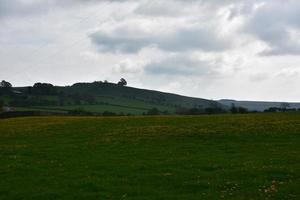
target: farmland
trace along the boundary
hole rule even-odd
[[[0,199],[173,199],[299,199],[300,177],[300,115],[296,113],[275,113],[269,114],[182,116],[124,117],[35,117],[4,119],[0,119]]]

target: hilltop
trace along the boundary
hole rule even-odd
[[[100,82],[84,83],[76,83],[70,86],[56,86],[46,83],[37,83],[33,86],[25,87],[11,87],[10,91],[1,90],[0,98],[6,106],[12,107],[15,111],[41,111],[65,113],[66,112],[85,112],[114,114],[127,114],[140,115],[149,112],[154,112],[168,114],[173,114],[181,110],[195,108],[203,111],[208,110],[221,109],[223,106],[219,103],[215,101],[199,98],[195,98],[157,91],[130,87],[126,86],[120,82],[116,84],[114,83],[104,82],[98,81]]]

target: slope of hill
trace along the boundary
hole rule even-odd
[[[201,109],[222,107],[222,105],[214,101],[205,99],[188,97],[174,94],[150,90],[134,88],[111,83],[95,82],[91,83],[77,83],[71,86],[62,87],[49,84],[36,84],[32,87],[21,87],[13,88],[11,93],[7,93],[0,95],[0,99],[7,105],[13,107],[18,111],[38,110],[54,112],[67,112],[77,110],[82,110],[95,113],[111,112],[119,114],[142,114],[153,108],[157,108],[161,112],[173,114],[176,110],[184,108],[196,108]]]
[[[263,111],[272,107],[276,107],[278,108],[282,107],[282,104],[287,104],[288,106],[288,108],[293,109],[293,108],[298,109],[300,108],[300,103],[296,103],[280,102],[273,102],[255,101],[241,101],[225,99],[221,99],[223,100],[219,100],[218,102],[228,107],[231,107],[232,105],[233,104],[238,107],[242,107],[246,108],[251,111]]]

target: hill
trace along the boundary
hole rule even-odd
[[[300,103],[282,102],[276,102],[258,101],[241,101],[226,99],[222,99],[224,100],[219,100],[218,102],[228,107],[231,107],[232,105],[233,104],[238,107],[242,107],[246,108],[250,111],[259,111],[261,112],[265,110],[273,107],[274,108],[280,108],[283,106],[287,106],[287,108],[292,109],[300,109]]]
[[[0,168],[0,200],[19,199],[127,199],[134,200],[169,199],[173,200],[224,199],[299,199],[300,193],[300,133],[300,115],[296,113],[270,113],[266,114],[181,116],[133,117],[35,117],[4,119],[0,119],[0,147],[1,151]]]
[[[55,86],[48,84],[37,83],[32,87],[18,87],[12,88],[10,92],[0,92],[0,100],[2,99],[5,105],[12,107],[18,111],[37,111],[58,112],[62,113],[71,112],[80,112],[105,113],[127,114],[140,115],[147,112],[153,108],[157,109],[159,113],[166,113],[173,114],[178,110],[182,109],[197,108],[203,110],[210,108],[222,108],[222,105],[214,101],[205,99],[188,97],[174,94],[150,90],[134,88],[106,82],[94,82],[92,83],[77,83],[71,86],[67,86],[63,87],[59,86]]]

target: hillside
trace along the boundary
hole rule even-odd
[[[276,107],[278,108],[282,107],[282,104],[288,104],[288,108],[293,109],[300,109],[300,103],[279,102],[275,102],[259,101],[239,101],[235,100],[223,99],[224,100],[219,100],[218,102],[228,107],[231,107],[232,105],[233,104],[238,107],[242,107],[246,108],[250,111],[263,111],[272,107]]]
[[[204,110],[208,108],[217,108],[222,107],[222,105],[214,101],[198,98],[187,97],[175,94],[167,93],[156,91],[123,86],[117,84],[104,82],[94,82],[92,83],[77,83],[71,86],[67,86],[63,87],[59,86],[53,86],[50,84],[36,84],[32,87],[18,87],[12,88],[11,92],[2,92],[0,98],[6,106],[12,107],[18,111],[35,111],[33,110],[52,112],[59,112],[61,113],[80,110],[85,112],[100,113],[106,112],[120,114],[130,114],[139,115],[148,112],[150,109],[155,108],[159,110],[159,112],[173,114],[179,109],[183,109],[196,108]]]

